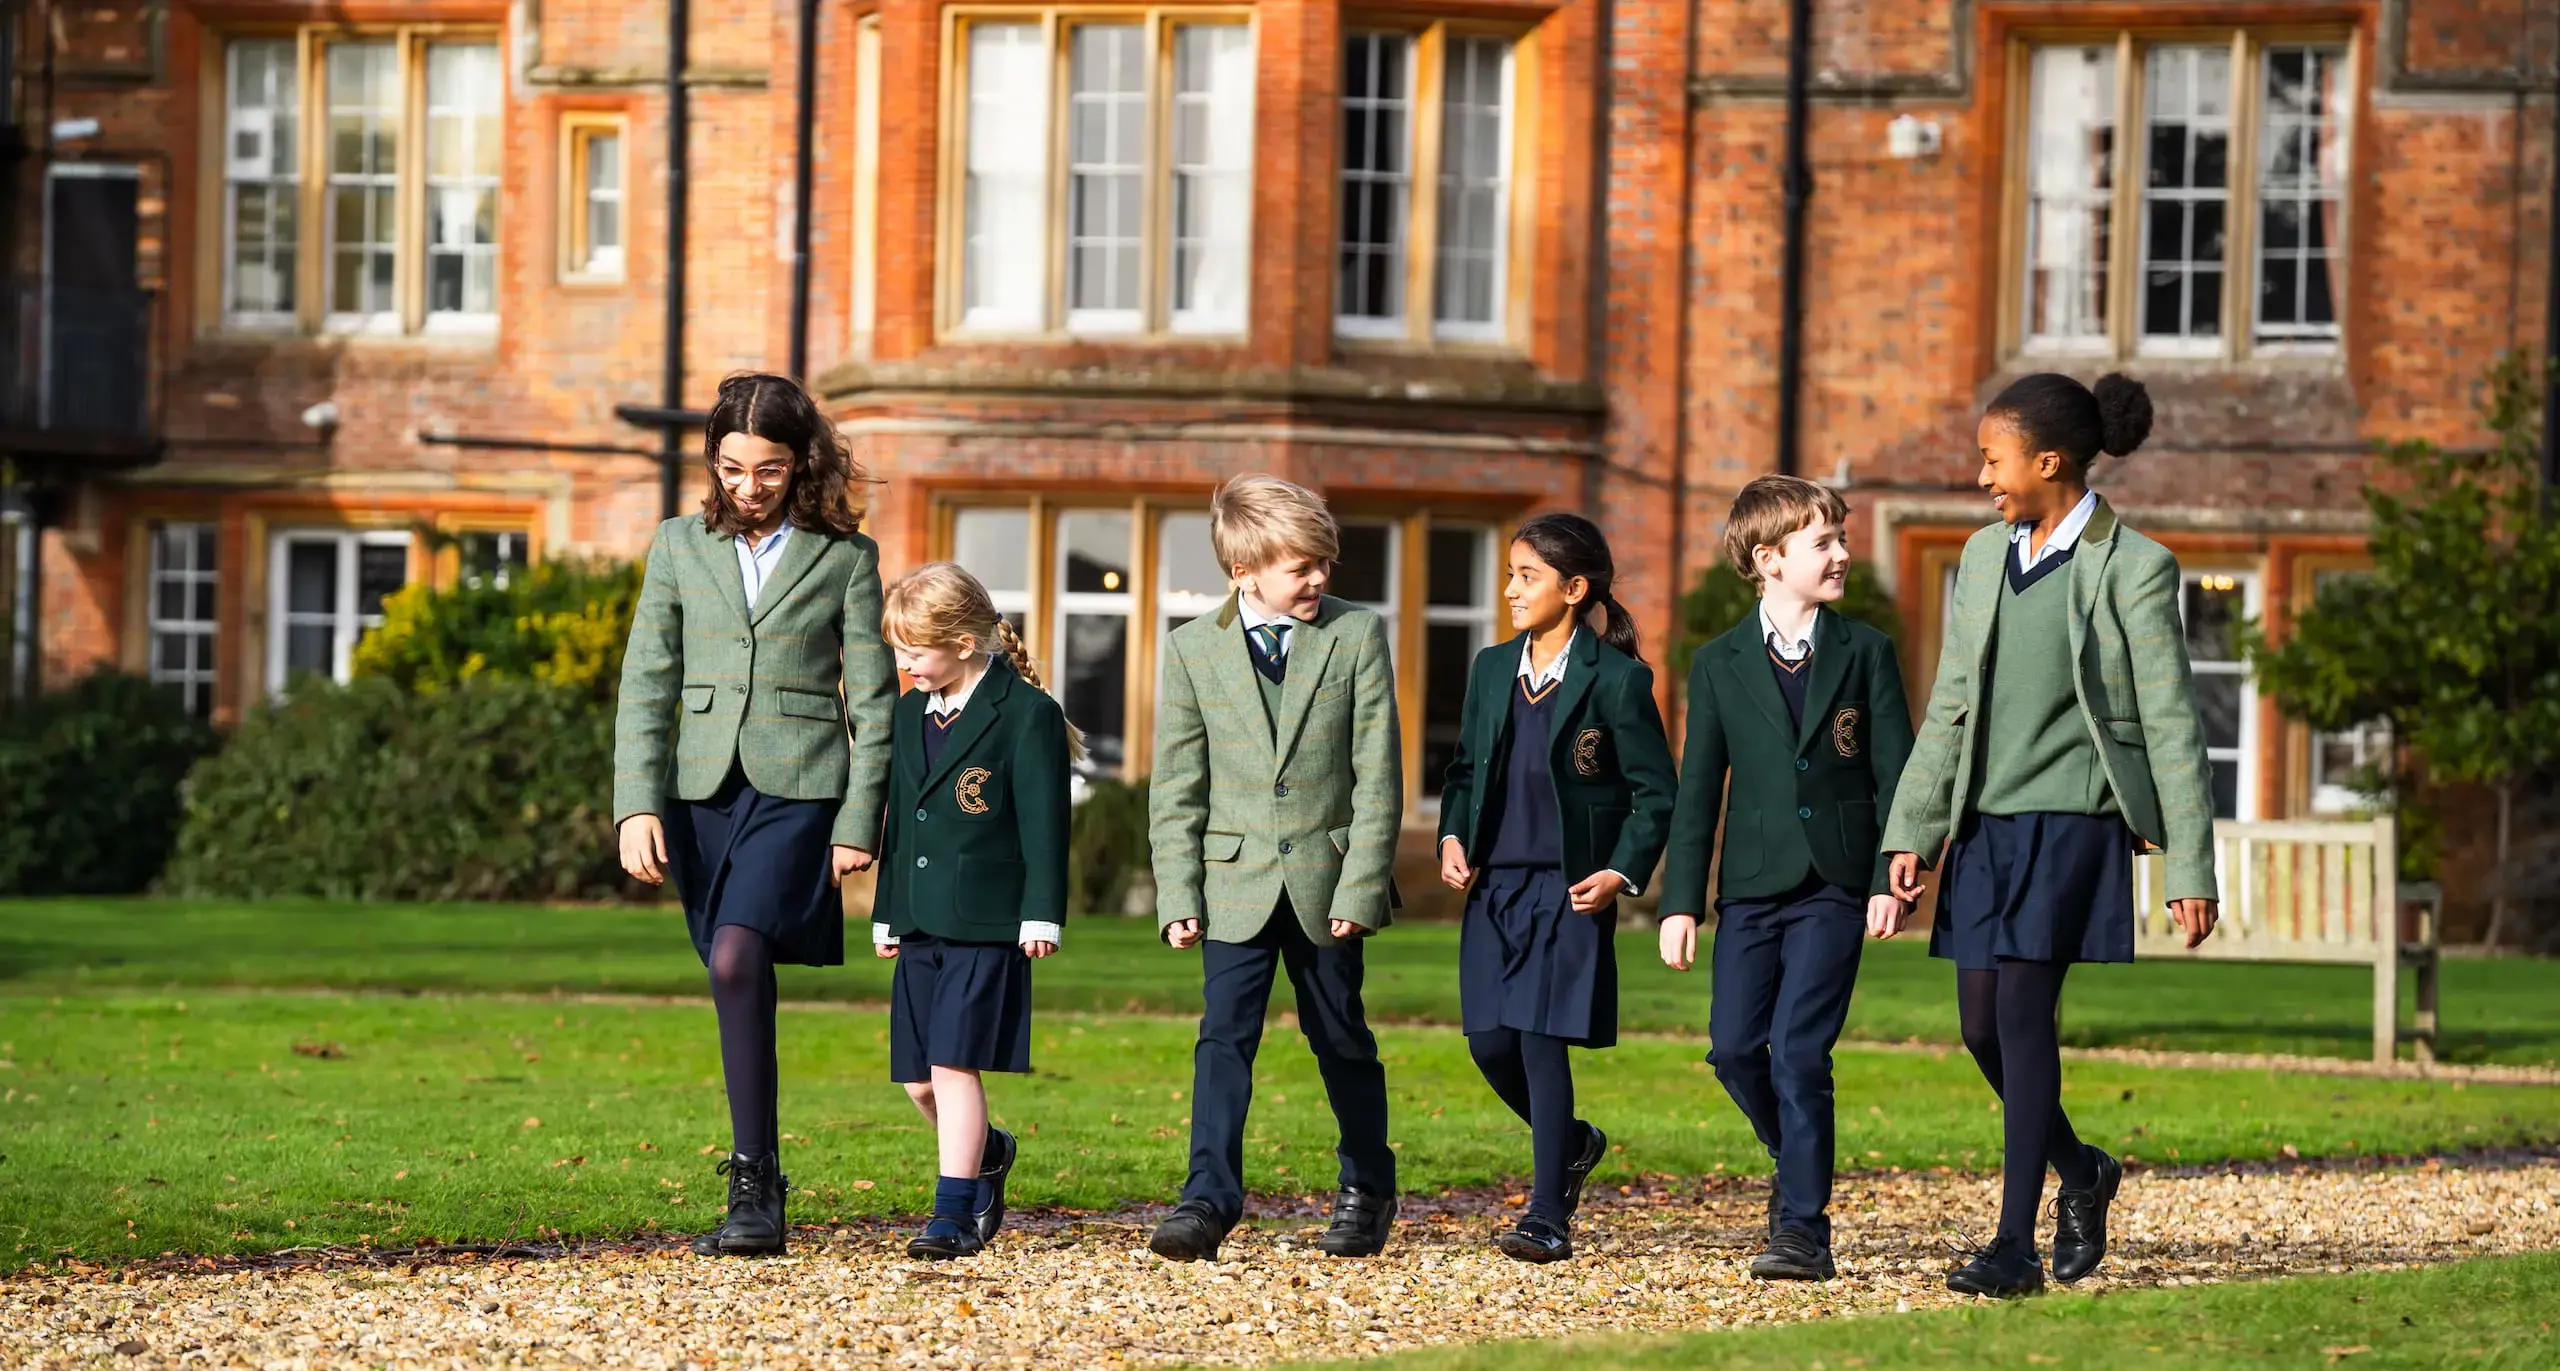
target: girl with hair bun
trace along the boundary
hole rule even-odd
[[[995,1237],[1005,1216],[1004,1189],[1018,1151],[1013,1134],[990,1126],[982,1071],[1029,1071],[1031,962],[1057,952],[1066,908],[1071,763],[1083,756],[1082,739],[1044,688],[1038,667],[978,579],[952,562],[933,562],[908,574],[888,590],[882,624],[898,665],[913,683],[894,711],[887,835],[872,928],[878,957],[896,959],[891,1012],[891,1073],[937,1132],[939,1167],[933,1218],[907,1248],[913,1257],[938,1260],[973,1255]]]
[[[1608,1152],[1606,1134],[1576,1116],[1567,1047],[1609,1047],[1615,1040],[1618,982],[1613,946],[1617,899],[1651,877],[1666,841],[1677,782],[1648,667],[1638,658],[1633,620],[1612,595],[1613,563],[1601,530],[1580,515],[1554,512],[1526,522],[1511,542],[1505,595],[1518,637],[1479,652],[1470,673],[1458,742],[1442,792],[1440,848],[1444,883],[1470,893],[1460,936],[1462,1019],[1472,1056],[1496,1093],[1531,1128],[1534,1172],[1532,1199],[1516,1228],[1497,1237],[1497,1248],[1517,1260],[1546,1263],[1571,1256],[1569,1228],[1587,1177]]]
[[[1883,837],[1894,895],[1916,900],[1923,866],[1942,869],[1931,951],[1956,962],[1961,1036],[2003,1106],[2003,1187],[1996,1237],[1946,1278],[1955,1291],[2004,1297],[2036,1293],[2045,1281],[2034,1229],[2047,1166],[2058,1172],[2051,1275],[2067,1284],[2093,1271],[2105,1254],[2107,1214],[2123,1174],[2115,1158],[2078,1138],[2061,1107],[2056,1015],[2064,975],[2073,962],[2131,962],[2135,936],[2130,861],[2144,847],[2164,851],[2167,901],[2191,948],[2211,934],[2218,915],[2210,773],[2179,610],[2180,572],[2172,553],[2127,525],[2087,481],[2098,455],[2127,456],[2149,435],[2153,407],[2141,383],[2111,373],[2092,386],[2049,372],[2016,380],[1992,402],[1978,425],[1982,486],[2002,521],[1973,535],[1964,550],[1935,684]]]

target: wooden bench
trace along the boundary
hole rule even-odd
[[[2372,1057],[2378,1063],[2393,1062],[2402,1036],[2398,1018],[2399,972],[2404,964],[2416,971],[2414,1050],[2419,1063],[2432,1062],[2437,1038],[2441,892],[2435,885],[2398,882],[2394,823],[2388,816],[2367,821],[2216,821],[2215,838],[2222,899],[2220,924],[2204,944],[2190,952],[2161,890],[2162,860],[2156,852],[2135,861],[2136,947],[2138,957],[2367,965],[2373,969]]]

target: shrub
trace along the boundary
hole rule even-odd
[[[184,825],[166,883],[176,894],[239,897],[303,896],[342,899],[576,899],[628,894],[611,842],[612,718],[592,697],[567,687],[476,673],[414,695],[377,676],[345,686],[310,680],[244,721],[223,753],[200,764],[190,782]]]
[[[0,895],[127,893],[144,889],[159,875],[180,823],[182,786],[190,767],[215,746],[215,734],[166,688],[120,672],[98,672],[58,691],[41,694],[0,715]]]
[[[503,586],[481,583],[438,589],[416,583],[385,599],[384,621],[355,648],[352,666],[354,676],[383,678],[411,692],[434,693],[480,677],[539,681],[611,704],[642,578],[638,563],[549,561],[512,571]]]
[[[1123,912],[1131,886],[1150,867],[1151,847],[1148,836],[1147,782],[1127,783],[1114,778],[1094,778],[1084,800],[1076,807],[1070,826],[1069,892],[1072,912],[1119,916]]]
[[[1698,647],[1730,630],[1755,608],[1759,597],[1755,587],[1722,561],[1708,569],[1679,602],[1678,637],[1668,664],[1676,679],[1685,680],[1690,658]],[[1851,562],[1844,595],[1832,608],[1892,636],[1899,636],[1898,610],[1890,594],[1879,584],[1868,562]]]

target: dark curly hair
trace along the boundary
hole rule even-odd
[[[1641,659],[1633,617],[1613,596],[1614,560],[1602,531],[1588,518],[1571,512],[1553,512],[1532,517],[1515,532],[1514,541],[1525,544],[1563,580],[1584,577],[1589,588],[1581,610],[1603,616],[1596,629],[1603,641],[1628,656]]]
[[[2075,475],[2084,471],[2100,452],[2123,458],[2141,445],[2152,429],[2153,407],[2143,384],[2116,372],[2101,377],[2093,388],[2059,372],[2027,375],[2007,386],[1990,404],[1985,416],[2003,419],[2023,438],[2031,452],[2058,451],[2071,463]]]
[[[867,509],[862,488],[874,480],[851,456],[842,439],[815,401],[797,384],[779,375],[741,372],[723,379],[706,425],[703,461],[712,481],[702,506],[706,529],[718,535],[737,536],[751,528],[716,475],[720,443],[731,433],[744,432],[787,448],[792,454],[787,517],[792,526],[842,535],[855,534]]]

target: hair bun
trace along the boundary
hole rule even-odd
[[[2152,403],[2143,384],[2119,373],[2109,373],[2098,380],[2092,389],[2099,412],[2102,451],[2122,458],[2140,447],[2151,431],[2154,416]]]

